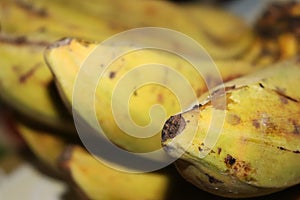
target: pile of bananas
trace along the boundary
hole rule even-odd
[[[82,199],[107,199],[140,200],[181,199],[196,195],[209,198],[216,198],[211,194],[201,192],[204,190],[216,195],[227,197],[250,197],[269,194],[300,183],[300,93],[296,86],[300,84],[299,32],[300,28],[300,5],[296,3],[273,3],[265,12],[253,27],[249,27],[238,17],[218,8],[196,4],[177,4],[165,1],[137,0],[130,4],[126,1],[118,0],[91,0],[81,1],[61,0],[1,0],[0,5],[0,20],[1,24],[0,45],[0,99],[13,113],[12,120],[15,128],[37,157],[74,187],[79,188]],[[191,37],[205,48],[214,60],[225,83],[225,92],[221,94],[218,86],[213,93],[207,93],[206,82],[189,67],[189,63],[172,55],[148,49],[148,50],[126,55],[112,64],[110,69],[106,71],[99,85],[105,86],[97,89],[96,116],[110,140],[119,147],[132,152],[147,152],[163,148],[171,156],[183,155],[175,163],[177,171],[170,166],[154,172],[140,174],[128,173],[116,170],[103,164],[85,150],[76,132],[72,116],[72,99],[75,80],[82,64],[87,57],[100,42],[119,32],[134,28],[147,26],[163,27],[179,31]],[[136,66],[150,62],[162,63],[175,68],[190,82],[201,103],[189,111],[175,115],[181,109],[171,92],[154,84],[139,88],[130,100],[128,105],[134,120],[142,126],[149,124],[148,109],[155,104],[161,104],[170,118],[165,123],[161,133],[146,139],[134,138],[125,134],[114,121],[114,117],[109,104],[113,89],[121,77]],[[221,134],[215,146],[211,148],[206,142],[205,137],[213,113],[221,112],[226,115]],[[218,106],[211,101],[226,97],[226,107]],[[192,139],[192,143],[187,149],[183,147]],[[201,158],[201,152],[208,152],[205,157]],[[183,181],[178,174],[182,176],[191,183]],[[197,130],[193,137],[195,127]]]

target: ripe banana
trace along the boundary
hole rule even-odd
[[[37,128],[30,125],[21,121],[19,121],[15,120],[14,125],[17,131],[22,137],[31,150],[37,157],[40,160],[45,164],[51,168],[57,171],[58,171],[57,161],[62,152],[65,147],[65,141],[60,138],[61,137],[56,136],[49,131]]]
[[[198,187],[214,194],[227,197],[251,197],[270,193],[281,190],[296,184],[300,183],[300,108],[299,104],[300,98],[300,91],[297,87],[300,83],[300,66],[299,57],[278,63],[244,77],[230,81],[225,84],[225,93],[220,92],[222,88],[218,87],[209,95],[207,94],[201,97],[202,101],[199,105],[188,111],[171,117],[165,124],[162,134],[162,145],[166,152],[172,156],[178,156],[182,155],[176,163],[177,168],[181,175]],[[226,115],[221,130],[216,130],[210,126],[213,115],[222,117],[222,112]],[[226,106],[218,105],[220,98],[226,98]],[[215,145],[207,139],[213,137],[218,138]],[[215,99],[217,103],[213,103],[211,99]],[[204,152],[206,156],[202,156]]]
[[[207,90],[206,85],[200,74],[189,63],[177,56],[160,51],[147,49],[142,51],[127,54],[121,58],[115,60],[104,73],[97,87],[95,108],[98,121],[109,138],[119,146],[128,150],[135,152],[149,152],[160,148],[160,138],[159,134],[146,139],[142,138],[134,138],[125,133],[116,123],[111,107],[112,95],[116,86],[123,76],[131,72],[139,66],[145,63],[157,63],[164,64],[177,71],[186,79],[190,82],[193,91],[197,97]],[[48,65],[52,72],[60,92],[66,104],[71,110],[74,84],[82,63],[97,45],[97,44],[75,39],[69,38],[57,42],[47,48],[45,52],[45,58]],[[189,90],[183,90],[179,92],[185,97],[184,102],[180,105],[174,94],[165,88],[155,83],[152,83],[142,87],[136,81],[139,77],[143,80],[147,78],[139,70],[129,82],[132,84],[137,84],[133,93],[130,97],[125,96],[117,97],[123,101],[118,100],[118,103],[127,102],[123,99],[129,99],[129,105],[125,105],[124,108],[129,108],[132,120],[140,126],[145,126],[151,123],[148,112],[152,105],[159,104],[164,107],[166,115],[170,116],[190,106],[195,99],[194,96],[186,94]],[[229,61],[217,61],[216,64],[223,78],[227,80],[249,73],[254,70],[257,70],[261,66],[254,66],[243,61],[227,60]],[[162,73],[160,79],[165,81],[166,86],[173,84],[172,77],[172,73]],[[155,70],[146,73],[148,78],[154,76],[159,77]],[[155,119],[158,123],[155,128],[158,134],[162,127],[159,120]],[[81,105],[85,106],[89,105],[83,97]],[[86,119],[86,115],[81,113],[82,117]],[[143,133],[139,133],[139,137],[143,137]],[[123,121],[128,121],[124,115]],[[213,78],[208,81],[215,82]],[[165,121],[164,116],[160,120]],[[107,49],[111,48],[107,45]]]
[[[37,122],[54,128],[58,130],[61,130],[67,133],[71,133],[75,131],[70,116],[62,104],[52,80],[52,75],[43,60],[41,53],[45,47],[45,45],[34,43],[36,42],[16,41],[0,41],[1,48],[0,49],[1,58],[0,89],[0,97],[4,102],[31,119]]]

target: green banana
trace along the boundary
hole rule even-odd
[[[225,93],[220,92],[222,87],[217,87],[210,95],[206,94],[201,97],[200,105],[190,110],[171,117],[165,124],[162,134],[162,146],[168,154],[180,158],[176,163],[177,168],[181,175],[196,186],[211,193],[227,197],[253,197],[275,192],[300,183],[300,144],[299,140],[300,126],[300,93],[298,87],[299,83],[300,66],[299,57],[278,63],[244,77],[230,81],[225,84]],[[213,115],[221,117],[223,112],[225,116],[221,130],[209,129]],[[215,145],[206,139],[218,136]],[[220,105],[220,98],[226,98],[226,107]],[[213,103],[211,99],[215,99],[217,103]]]

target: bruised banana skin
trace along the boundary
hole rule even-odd
[[[140,88],[140,83],[133,82],[137,79],[145,76],[141,72],[137,72],[132,80],[132,84],[137,84],[133,93],[130,97],[124,96],[118,96],[118,102],[122,103],[128,100],[131,117],[135,123],[141,126],[145,126],[151,123],[148,113],[152,105],[159,104],[163,106],[167,115],[169,116],[179,112],[183,109],[188,107],[203,93],[207,90],[206,85],[201,76],[191,65],[184,60],[165,52],[148,50],[144,50],[128,54],[119,59],[115,60],[112,65],[108,67],[99,81],[97,88],[95,109],[98,120],[102,128],[110,139],[119,146],[128,150],[136,152],[146,152],[155,150],[160,148],[160,135],[158,134],[149,138],[135,138],[131,137],[119,128],[115,121],[111,108],[112,95],[117,84],[123,76],[131,70],[135,69],[142,64],[153,63],[159,63],[169,66],[178,71],[179,74],[188,80],[196,96],[186,94],[188,90],[181,91],[185,97],[181,107],[176,97],[167,89],[156,84],[149,84]],[[52,72],[61,95],[66,105],[71,109],[74,84],[81,65],[83,62],[96,46],[96,44],[76,39],[69,38],[57,42],[47,48],[45,52],[45,58],[48,65]],[[228,80],[248,73],[259,68],[258,66],[254,66],[242,61],[217,61],[216,64],[224,80]],[[164,85],[174,84],[172,77],[169,72],[154,76],[166,81]],[[156,127],[159,132],[164,124],[160,123],[166,120],[163,116],[160,120],[156,119]],[[83,97],[81,105],[88,105]],[[214,76],[207,81],[214,82]],[[150,77],[154,75],[150,72],[146,75]],[[83,119],[86,119],[84,113],[81,113]],[[128,121],[125,115],[122,121]],[[143,137],[141,132],[139,136]],[[107,46],[108,49],[112,47]],[[126,49],[128,47],[121,47]]]
[[[175,162],[177,169],[184,178],[198,187],[214,194],[227,197],[250,197],[263,195],[278,191],[300,183],[300,108],[299,103],[300,99],[299,83],[300,66],[299,57],[291,60],[284,61],[247,76],[233,80],[225,84],[226,109],[211,105],[211,98],[218,99],[218,91],[211,97],[203,95],[203,103],[193,109],[170,118],[165,124],[162,135],[162,146],[170,156],[181,156],[179,160]],[[224,124],[220,132],[212,132],[206,137],[213,111],[218,115],[225,112]],[[220,133],[215,145],[211,147],[204,143],[205,138]],[[208,153],[204,158],[199,155],[204,152]]]

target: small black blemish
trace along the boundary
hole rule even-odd
[[[281,147],[276,147],[280,150],[294,153],[299,154],[300,152],[299,150],[290,150],[280,146]]]
[[[257,119],[253,119],[255,120],[252,120],[252,124],[255,128],[259,129],[257,128],[260,128],[260,124],[258,120]]]
[[[115,77],[116,73],[117,72],[111,71],[109,74],[109,78],[112,79]]]
[[[190,123],[190,120],[185,121],[188,123]]]
[[[230,155],[228,153],[224,160],[225,163],[227,167],[231,167],[233,164],[234,166],[234,164],[236,161],[236,159]]]
[[[198,149],[201,153],[203,150],[201,146],[199,146]]]
[[[134,90],[133,94],[134,96],[138,96],[137,90]]]
[[[223,183],[223,182],[210,175],[206,173],[204,174],[208,177],[209,183],[213,184],[222,183]]]
[[[201,104],[197,104],[193,106],[192,109],[196,109],[202,106]]]
[[[221,148],[218,148],[217,154],[220,155],[220,154],[222,150]]]
[[[262,88],[264,88],[264,85],[261,83],[259,83],[259,86]]]
[[[162,132],[162,142],[166,141],[167,139],[171,139],[175,137],[182,132],[182,131],[185,127],[186,123],[183,117],[179,114],[180,115],[176,115],[169,118],[164,125]]]

